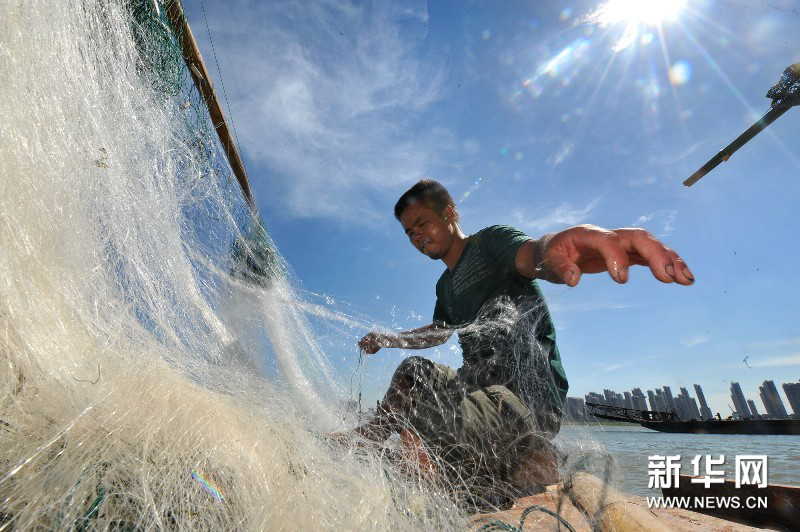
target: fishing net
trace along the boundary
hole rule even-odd
[[[0,86],[3,118],[0,131],[0,305],[0,529],[251,530],[280,529],[446,529],[464,526],[464,517],[446,498],[387,468],[377,454],[331,447],[312,432],[332,427],[332,403],[342,396],[324,353],[317,344],[281,260],[260,220],[245,202],[231,173],[165,15],[170,2],[70,0],[62,2],[8,2],[0,4],[0,68],[6,79]]]
[[[784,107],[789,107],[800,104],[800,62],[787,67],[781,76],[780,80],[774,86],[770,88],[766,96],[774,101],[770,104],[773,108]]]
[[[178,35],[166,17],[172,1],[71,0],[63,2],[4,3],[0,8],[0,68],[6,75],[0,94],[4,106],[0,134],[0,174],[12,177],[0,181],[0,382],[0,529],[366,529],[395,530],[464,528],[465,516],[452,497],[476,485],[459,471],[445,482],[429,481],[401,454],[397,462],[397,440],[377,449],[335,445],[317,435],[342,424],[338,403],[347,398],[307,316],[334,323],[338,337],[352,341],[352,329],[373,325],[298,297],[285,265],[258,214],[244,200],[183,57]],[[506,330],[513,351],[527,356],[511,363],[516,375],[541,372],[544,349],[528,343],[539,313],[505,303],[466,332],[490,336]],[[534,379],[520,392],[534,404],[551,388]],[[595,450],[570,452],[564,472]],[[484,450],[474,449],[467,459],[480,459]]]
[[[149,0],[129,0],[127,7],[131,14],[131,31],[139,53],[138,74],[148,80],[157,91],[172,96],[181,96],[184,105],[188,107],[194,104],[192,108],[196,114],[194,122],[195,131],[204,131],[207,121],[199,110],[203,102],[197,98],[198,94],[191,88],[191,79],[185,67],[182,49],[180,43],[182,29],[173,26],[167,16],[168,10],[176,7],[174,1],[168,0],[162,3]]]

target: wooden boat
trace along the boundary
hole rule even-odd
[[[732,480],[706,487],[701,483],[692,483],[690,476],[680,475],[679,487],[662,488],[663,497],[682,497],[684,502],[688,503],[692,511],[725,519],[752,526],[775,528],[779,530],[798,530],[800,526],[800,487],[781,485],[769,485],[764,488],[748,485],[737,488]],[[733,500],[737,501],[738,508],[734,508]]]
[[[713,420],[701,421],[697,420],[683,421],[641,421],[640,425],[647,428],[663,432],[676,433],[719,434],[749,434],[800,435],[800,420],[784,419],[771,419],[767,420],[745,419],[743,420]]]
[[[675,433],[718,434],[760,434],[783,435],[800,435],[800,419],[754,419],[696,420],[682,421],[673,413],[631,409],[586,402],[589,413],[595,417],[614,421],[638,424],[646,428],[662,432]]]
[[[577,473],[561,484],[549,485],[544,493],[519,499],[511,509],[488,514],[480,514],[472,516],[470,531],[501,530],[529,530],[557,530],[563,532],[569,529],[559,519],[566,521],[575,532],[747,532],[759,530],[750,526],[711,516],[680,509],[649,509],[644,498],[627,495],[605,484],[598,478],[586,473]]]

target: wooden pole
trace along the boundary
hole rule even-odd
[[[591,521],[594,529],[600,532],[639,532],[645,530],[649,532],[668,532],[673,529],[667,526],[645,507],[641,506],[594,476],[586,473],[580,472],[575,474],[566,482],[564,488],[574,505],[583,511]]]
[[[785,107],[776,107],[771,109],[756,122],[732,142],[724,148],[708,161],[704,165],[682,183],[687,187],[691,186],[723,162],[727,161],[731,155],[768,126],[789,109],[790,105]]]
[[[216,95],[215,91],[198,46],[184,13],[180,0],[172,0],[167,9],[167,15],[174,29],[179,33],[184,59],[196,86],[205,101],[212,123],[221,143],[227,159],[243,193],[244,198],[253,212],[257,211],[245,168]]]

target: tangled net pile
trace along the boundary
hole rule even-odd
[[[164,24],[164,2],[112,0],[33,1],[0,3],[0,111],[0,455],[0,529],[212,529],[216,530],[311,529],[445,529],[462,527],[464,516],[445,499],[409,479],[395,477],[375,456],[330,448],[308,429],[323,430],[332,413],[317,396],[329,396],[330,368],[306,327],[276,257],[258,286],[236,272],[235,258],[254,230],[205,117],[175,54],[154,59],[149,53],[175,45],[174,37],[158,31]]]

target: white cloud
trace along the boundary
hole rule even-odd
[[[631,224],[636,227],[644,227],[648,229],[653,233],[660,237],[669,236],[675,229],[675,221],[677,217],[677,210],[659,210],[653,212],[641,215]]]
[[[560,147],[557,152],[552,155],[547,159],[547,163],[554,167],[555,167],[567,160],[572,153],[575,147],[573,143],[569,142],[564,142]]]
[[[677,210],[671,210],[666,213],[663,224],[662,231],[659,236],[665,236],[670,234],[674,231],[675,227],[675,222],[677,215]]]
[[[586,221],[599,202],[598,197],[582,208],[573,206],[567,203],[562,204],[552,210],[544,215],[536,218],[530,218],[526,216],[524,212],[520,210],[516,210],[512,212],[512,217],[518,226],[531,229],[544,230],[555,227],[567,225],[575,225]]]
[[[269,179],[272,195],[261,200],[278,204],[286,215],[300,217],[331,217],[367,220],[378,217],[373,206],[376,194],[391,188],[393,197],[402,186],[426,175],[431,165],[452,150],[462,149],[448,130],[434,127],[412,128],[415,117],[441,95],[441,70],[418,60],[412,53],[427,33],[427,10],[423,2],[417,8],[381,1],[367,6],[333,0],[313,3],[242,2],[209,14],[217,53],[221,60],[235,125],[243,150],[250,161]]]
[[[687,347],[693,347],[701,344],[706,343],[710,340],[710,336],[703,334],[699,334],[691,337],[682,339],[681,344]]]
[[[796,353],[788,356],[771,357],[766,359],[754,360],[750,359],[750,367],[777,367],[800,366],[800,353]]]

